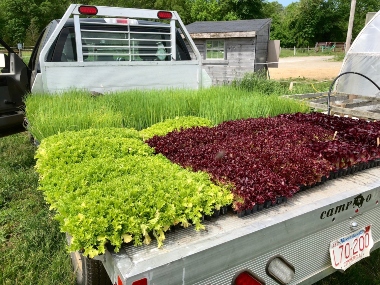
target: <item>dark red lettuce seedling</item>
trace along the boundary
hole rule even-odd
[[[332,171],[349,168],[361,163],[380,158],[380,149],[376,142],[380,134],[380,124],[346,118],[330,116],[320,113],[300,114],[302,113],[281,115],[273,118],[244,119],[225,122],[213,128],[197,127],[179,131],[174,131],[162,137],[155,136],[147,141],[150,146],[167,157],[173,162],[196,171],[207,171],[216,183],[227,183],[233,185],[232,191],[235,196],[234,209],[239,212],[252,209],[256,205],[261,205],[268,202],[275,204],[279,197],[290,197],[304,187],[312,186],[326,180]]]

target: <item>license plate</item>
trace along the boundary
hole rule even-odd
[[[334,241],[330,242],[330,254],[332,266],[336,269],[345,270],[353,264],[366,257],[370,256],[370,250],[373,246],[373,240],[371,230],[371,226],[367,226],[364,228],[360,229]]]

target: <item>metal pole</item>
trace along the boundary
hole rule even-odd
[[[347,53],[350,48],[352,37],[352,31],[354,19],[356,3],[356,0],[351,0],[351,7],[349,19],[348,29],[347,33],[345,49],[345,53]]]

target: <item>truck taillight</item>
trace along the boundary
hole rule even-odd
[[[259,279],[255,277],[250,273],[246,271],[244,271],[239,274],[238,274],[233,282],[233,285],[265,285],[265,282],[263,281],[259,281]]]
[[[160,11],[157,13],[157,17],[160,19],[171,19],[172,17],[172,13],[167,11]]]
[[[133,282],[132,285],[148,285],[148,281],[147,278],[144,278]]]
[[[85,15],[97,15],[98,11],[98,10],[95,6],[91,6],[83,5],[78,8],[79,13]]]

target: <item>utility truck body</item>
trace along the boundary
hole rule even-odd
[[[162,249],[157,249],[155,243],[138,247],[126,245],[117,253],[108,250],[105,255],[94,258],[101,261],[114,284],[195,284],[199,285],[220,284],[311,284],[334,272],[338,268],[345,269],[358,260],[364,257],[367,249],[376,250],[380,245],[380,209],[378,204],[380,191],[380,168],[376,167],[328,181],[321,185],[298,193],[286,202],[240,218],[232,211],[206,222],[206,230],[198,232],[191,228],[179,229],[167,234],[167,239]],[[237,283],[237,276],[247,271],[257,280],[250,283]],[[341,247],[332,248],[332,242],[346,238]],[[362,234],[369,225],[371,230],[361,238]]]

